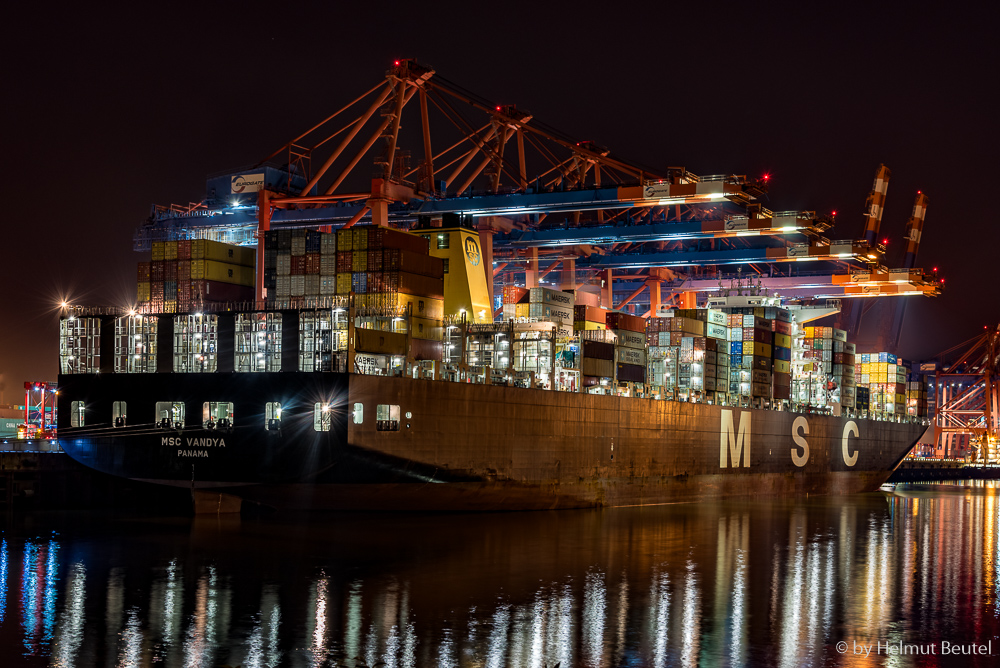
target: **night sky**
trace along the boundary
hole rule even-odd
[[[4,30],[4,179],[0,360],[5,402],[17,401],[23,380],[54,380],[57,373],[57,302],[64,297],[81,304],[122,304],[134,297],[136,254],[131,237],[154,203],[200,201],[206,174],[248,166],[378,82],[394,58],[412,57],[435,68],[443,77],[498,103],[514,103],[553,127],[611,148],[616,155],[656,167],[683,166],[697,174],[771,174],[769,208],[839,212],[833,238],[861,238],[864,204],[879,162],[892,170],[881,236],[890,238],[889,266],[901,264],[903,230],[918,188],[931,198],[917,266],[941,268],[947,290],[940,299],[910,298],[899,352],[907,359],[931,356],[1000,320],[996,283],[998,240],[992,200],[998,178],[996,9],[981,14],[970,5],[939,3],[927,12],[911,5],[823,3],[823,10],[798,4],[742,3],[734,10],[717,3],[552,4],[426,3],[368,3],[308,5],[273,3],[133,4],[114,12],[92,6],[14,10]]]

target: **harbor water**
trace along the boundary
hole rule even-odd
[[[720,502],[596,510],[484,514],[328,514],[305,517],[176,517],[117,512],[8,514],[0,538],[0,647],[4,666],[498,666],[865,666],[997,665],[1000,660],[1000,501],[994,480],[899,486],[857,496]]]

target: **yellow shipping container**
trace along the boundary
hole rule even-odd
[[[336,246],[339,251],[353,250],[353,245],[354,229],[348,228],[350,229],[340,229],[336,231],[337,238],[336,241]]]
[[[521,318],[525,318],[529,317],[530,309],[530,304],[515,304],[515,313],[516,317]]]
[[[443,339],[443,321],[440,319],[433,319],[412,317],[412,337],[418,339],[440,341]]]
[[[428,297],[411,295],[400,293],[380,293],[374,296],[381,297],[385,301],[390,302],[386,305],[406,308],[408,305],[411,309],[411,315],[416,317],[440,320],[444,315],[444,301],[440,299],[435,299]]]
[[[804,326],[805,337],[808,338],[814,338],[814,334],[816,328],[812,326],[806,326],[805,328]]]
[[[607,327],[605,323],[598,323],[587,321],[574,320],[574,331],[589,330],[606,330]]]
[[[778,333],[774,333],[774,345],[778,347],[787,348],[791,348],[791,339],[790,335]]]
[[[253,268],[209,260],[191,260],[191,280],[208,280],[253,287],[255,278],[255,272]]]
[[[757,342],[751,342],[743,341],[743,355],[754,355],[764,357],[769,357],[771,354],[771,345]]]
[[[153,242],[151,249],[151,261],[162,261],[164,258],[164,242]]]
[[[191,240],[191,260],[208,260],[248,267],[256,267],[256,249],[250,247],[236,246],[205,239]]]
[[[151,298],[151,282],[139,282],[137,285],[137,301],[142,302],[149,301]]]
[[[368,247],[367,240],[368,242],[368,229],[363,227],[355,229],[352,239],[353,242],[351,248],[355,251],[366,251]]]
[[[163,312],[166,313],[173,313],[177,312],[177,300],[165,300]]]
[[[367,271],[368,259],[368,254],[366,250],[356,250],[353,252],[352,265],[351,267],[353,272],[363,272]]]
[[[393,355],[404,355],[406,347],[406,335],[392,332],[377,330],[357,328],[355,332],[355,350],[361,352],[377,353]]]
[[[774,371],[780,373],[790,373],[790,362],[785,360],[774,360]]]
[[[341,295],[345,295],[350,293],[352,288],[352,274],[349,272],[336,273],[336,294]]]
[[[163,259],[168,261],[177,259],[177,241],[168,241],[164,242],[163,251]]]

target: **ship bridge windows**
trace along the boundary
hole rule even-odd
[[[282,407],[280,402],[267,402],[265,405],[265,430],[280,430],[281,424]]]
[[[81,427],[85,426],[85,403],[82,401],[73,401],[71,404],[71,413],[70,418],[72,427]]]
[[[353,421],[354,424],[362,424],[364,419],[364,404],[359,402],[355,403],[352,411]]]
[[[282,332],[282,314],[275,312],[239,313],[236,318],[235,351],[235,372],[277,372],[281,370]]]
[[[202,424],[204,429],[227,429],[232,427],[233,423],[233,402],[203,402],[203,415]]]
[[[376,427],[377,431],[399,431],[400,419],[400,407],[397,405],[378,404],[376,411]]]
[[[333,408],[328,403],[316,402],[314,405],[314,430],[318,432],[330,431],[332,426]]]
[[[98,372],[100,367],[100,318],[70,316],[60,321],[60,333],[59,346],[60,372],[64,374],[93,374]]]
[[[126,426],[127,416],[127,403],[123,401],[115,401],[113,404],[113,419],[112,423],[115,428],[124,427]]]
[[[218,315],[198,313],[174,317],[174,349],[173,372],[215,372],[217,368],[218,338]]]
[[[158,321],[156,317],[133,314],[115,319],[114,348],[115,346],[114,369],[116,373],[152,373],[156,372],[157,335]]]
[[[450,233],[440,233],[436,235],[437,249],[448,249],[450,240]]]
[[[179,428],[184,426],[185,418],[185,404],[181,402],[166,401],[168,402],[156,402],[156,422],[157,426],[164,429]]]
[[[341,361],[336,354],[347,350],[347,312],[340,308],[331,310],[301,311],[299,315],[299,370],[303,372],[313,372],[318,371],[327,372],[340,370]]]

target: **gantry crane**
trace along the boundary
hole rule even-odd
[[[769,180],[738,175],[696,176],[682,167],[652,168],[619,157],[593,141],[577,141],[516,106],[491,102],[441,77],[433,69],[412,60],[398,60],[383,81],[275,150],[252,168],[231,174],[232,183],[212,181],[206,201],[184,207],[157,207],[136,236],[136,249],[146,249],[153,240],[213,235],[220,240],[253,243],[266,229],[296,227],[327,229],[365,222],[409,229],[433,220],[457,221],[478,231],[488,285],[515,283],[531,287],[558,269],[561,285],[570,289],[600,282],[606,307],[632,305],[647,290],[648,311],[680,290],[690,303],[695,292],[684,289],[684,282],[718,275],[726,265],[746,266],[760,276],[810,280],[814,275],[830,277],[830,288],[846,298],[905,292],[936,294],[938,285],[921,275],[906,276],[905,285],[884,280],[881,263],[885,248],[876,242],[889,172],[881,166],[870,201],[864,241],[825,238],[834,220],[808,211],[774,212],[761,205]],[[407,109],[419,108],[419,122],[402,122]],[[258,298],[263,296],[263,275],[258,274]]]

